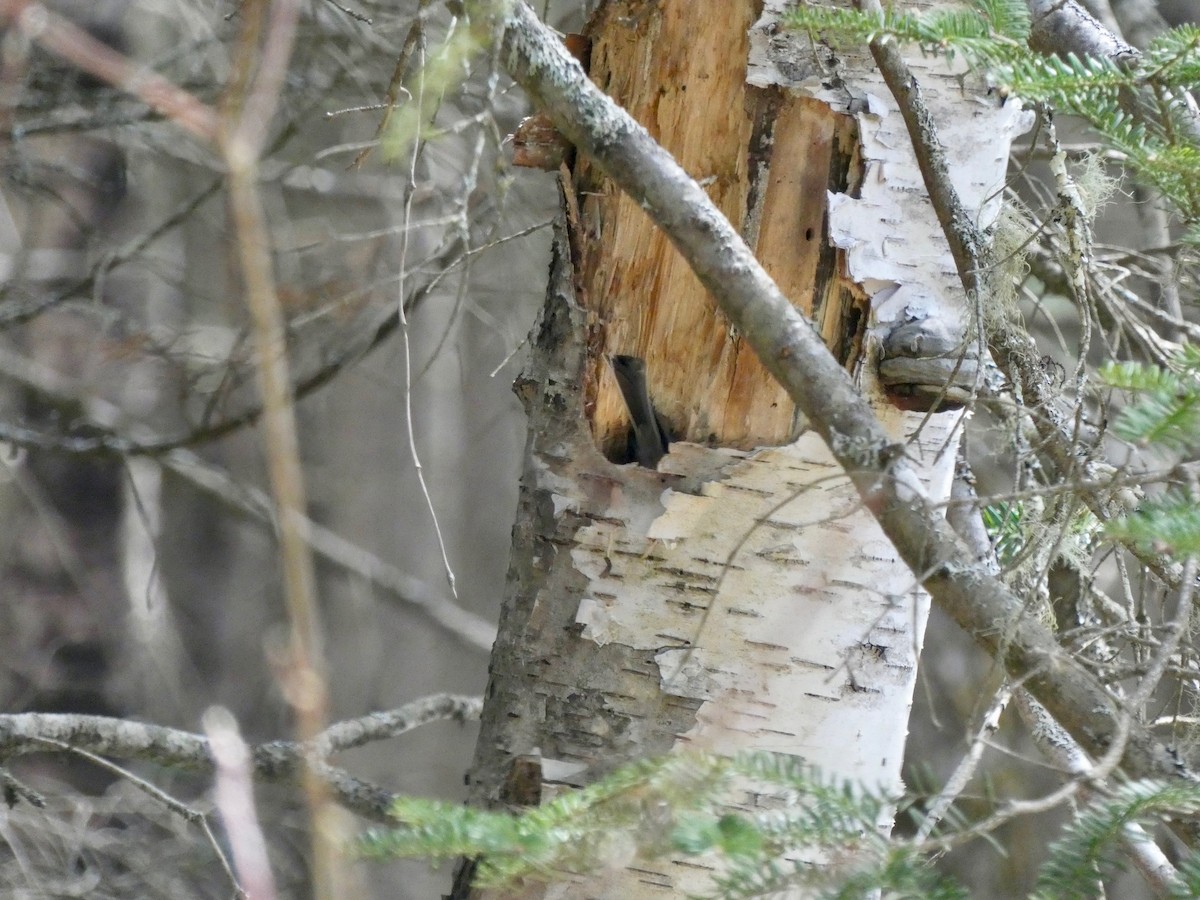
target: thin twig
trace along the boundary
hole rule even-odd
[[[216,137],[218,120],[214,111],[196,97],[160,76],[135,65],[125,56],[93,37],[81,28],[51,11],[41,4],[22,0],[0,0],[0,17],[15,23],[29,39],[84,71],[135,96],[194,135],[207,142]]]
[[[241,269],[255,337],[257,378],[263,406],[263,427],[269,480],[278,512],[279,545],[291,635],[285,663],[279,668],[285,694],[296,713],[300,741],[312,740],[327,722],[329,692],[316,599],[315,568],[303,524],[307,508],[286,340],[287,329],[274,280],[270,235],[258,189],[259,157],[265,145],[292,50],[299,10],[297,0],[264,0],[249,5],[226,105],[220,147],[229,170],[230,207],[240,255]],[[341,840],[328,787],[309,766],[304,768],[301,778],[312,822],[313,880],[316,900],[330,900],[341,895],[346,882],[343,863],[336,848]],[[266,27],[259,45],[259,25]],[[249,69],[258,63],[253,80]]]
[[[211,828],[208,815],[174,797],[156,785],[137,775],[128,769],[85,749],[72,746],[68,742],[47,738],[35,738],[48,746],[76,755],[130,783],[133,787],[165,806],[168,810],[201,830],[236,891],[243,897],[246,893],[241,886],[229,860]]]
[[[404,289],[407,272],[410,229],[408,225],[412,220],[412,206],[417,186],[416,167],[422,143],[418,136],[414,136],[409,159],[407,193],[404,209],[399,265],[397,316],[399,321],[403,355],[403,394],[409,453],[432,523],[444,570],[451,593],[457,599],[456,579],[448,554],[444,538],[416,444],[416,435],[412,404],[413,374],[409,324],[405,309]],[[418,52],[419,68],[415,103],[418,110],[423,109],[425,81],[424,76],[424,38],[422,34]]]
[[[261,781],[295,783],[306,766],[314,769],[342,807],[372,821],[387,821],[395,794],[363,781],[327,763],[320,755],[320,741],[327,741],[332,751],[364,743],[355,736],[366,735],[366,741],[385,740],[434,721],[465,721],[477,719],[483,704],[480,698],[451,695],[434,695],[393,710],[331,725],[312,746],[293,741],[272,741],[252,748],[254,776]],[[9,758],[46,751],[48,741],[104,756],[148,761],[168,768],[191,772],[212,773],[215,765],[206,739],[201,735],[167,727],[102,716],[28,713],[0,715],[0,757]]]
[[[360,578],[403,605],[417,609],[459,641],[478,651],[489,652],[497,634],[495,624],[467,610],[428,583],[392,565],[360,546],[305,516],[303,524],[307,541],[318,558]],[[257,488],[239,483],[227,472],[209,463],[187,450],[175,450],[156,458],[160,463],[226,504],[259,522],[276,524],[277,516],[269,497]]]
[[[975,775],[984,752],[999,728],[1000,718],[1012,696],[1012,687],[1004,683],[996,692],[982,718],[980,726],[966,753],[959,761],[953,772],[928,806],[914,839],[919,842],[927,840]]]

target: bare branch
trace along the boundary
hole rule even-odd
[[[204,715],[204,724],[209,740],[210,751],[216,763],[216,803],[227,831],[236,868],[251,897],[275,900],[277,895],[266,843],[258,817],[253,791],[249,749],[242,739],[233,714],[222,708],[212,708]]]
[[[311,754],[305,744],[292,741],[269,742],[252,748],[254,777],[262,781],[297,782],[307,757],[338,803],[358,815],[374,821],[387,821],[394,794],[326,764],[323,754],[359,746],[370,741],[389,739],[434,721],[453,720],[461,722],[477,719],[483,702],[478,698],[452,695],[433,695],[393,710],[335,724],[315,738]],[[141,760],[176,769],[212,774],[215,765],[208,741],[201,735],[162,726],[100,716],[28,713],[0,715],[0,758],[47,752],[48,746],[120,758]]]
[[[245,892],[238,886],[238,880],[221,844],[211,828],[208,815],[176,798],[157,786],[129,770],[86,750],[62,742],[45,739],[47,744],[58,749],[75,754],[97,766],[112,772],[129,783],[137,790],[145,794],[161,804],[172,813],[199,827],[227,875],[240,898]]]
[[[152,108],[176,122],[183,128],[205,141],[212,141],[217,131],[217,118],[213,110],[195,97],[160,76],[132,64],[126,57],[94,38],[82,29],[39,4],[22,0],[4,0],[0,5],[0,17],[14,22],[28,38],[92,75],[137,97]]]
[[[317,558],[361,578],[403,605],[416,608],[458,640],[475,650],[489,651],[496,637],[496,625],[460,606],[443,591],[389,563],[334,531],[305,516],[304,521],[305,536]],[[240,512],[269,525],[275,522],[275,512],[268,496],[257,488],[236,483],[228,473],[185,450],[175,450],[157,458],[163,465]]]

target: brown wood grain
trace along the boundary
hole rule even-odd
[[[826,190],[853,191],[859,178],[855,124],[819,102],[749,87],[745,82],[749,30],[757,14],[757,3],[722,0],[619,0],[605,5],[590,28],[592,78],[652,133],[706,189],[716,204],[753,244],[760,260],[797,307],[812,316],[826,341],[844,361],[852,361],[863,303],[860,292],[844,276],[839,253],[826,242]],[[621,444],[628,429],[627,415],[607,362],[614,353],[645,357],[653,400],[670,423],[676,439],[744,449],[787,442],[793,437],[793,404],[713,306],[704,289],[675,250],[633,201],[622,195],[584,159],[574,170],[579,217],[574,236],[580,297],[593,315],[592,366],[587,405],[597,443],[608,453]]]

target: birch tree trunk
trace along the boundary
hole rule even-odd
[[[635,205],[581,158],[564,184],[564,217],[556,233],[548,294],[518,391],[528,409],[530,430],[508,582],[471,785],[475,803],[534,803],[561,787],[585,784],[630,760],[690,748],[726,753],[754,747],[797,755],[833,775],[896,791],[928,601],[828,451],[711,302],[680,256]],[[673,154],[742,233],[768,271],[854,375],[894,437],[905,439],[933,498],[948,498],[961,412],[904,412],[883,393],[874,375],[882,336],[904,321],[941,320],[965,335],[969,318],[958,277],[923,186],[904,124],[868,55],[835,55],[777,27],[782,5],[721,0],[620,0],[603,4],[589,24],[591,77]],[[941,59],[910,59],[957,167],[956,187],[984,227],[995,218],[1010,137],[1026,127],[1023,113],[965,90]],[[622,463],[629,421],[609,364],[615,353],[645,359],[652,398],[676,439],[655,470]],[[705,889],[705,865],[663,857],[538,897],[666,897]],[[540,765],[540,791],[526,778],[531,760]]]

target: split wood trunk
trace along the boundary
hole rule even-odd
[[[577,159],[565,187],[546,304],[534,331],[530,363],[517,387],[529,414],[529,436],[506,594],[471,784],[474,803],[533,804],[566,787],[588,783],[630,760],[691,748],[724,753],[755,747],[799,756],[831,773],[888,790],[900,787],[900,765],[928,600],[822,444],[711,301],[688,267],[635,203],[623,196],[584,159]],[[723,0],[622,0],[603,4],[590,23],[590,76],[671,151],[737,226],[774,278],[874,399],[881,417],[926,467],[933,496],[947,497],[955,453],[957,412],[924,417],[893,408],[873,384],[873,365],[881,331],[914,312],[963,318],[964,301],[941,232],[923,191],[904,124],[868,57],[839,59],[837,76],[803,57],[808,40],[772,26],[773,5]],[[937,110],[959,117],[951,156],[964,164],[965,199],[977,210],[1002,179],[1007,148],[996,139],[1013,117],[964,95],[939,60],[917,69]],[[556,888],[555,897],[676,897],[705,889],[708,861],[662,857]],[[652,399],[676,439],[655,470],[624,462],[630,421],[610,367],[615,354],[644,358]],[[540,765],[540,780],[526,777],[531,759]]]

